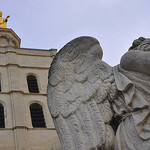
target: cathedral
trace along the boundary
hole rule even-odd
[[[60,150],[60,143],[51,117],[49,111],[47,104],[47,99],[46,95],[48,78],[48,72],[52,58],[56,55],[57,51],[56,49],[44,50],[46,49],[36,49],[20,48],[20,44],[21,40],[18,36],[12,29],[8,29],[6,26],[2,27],[0,22],[0,150]]]

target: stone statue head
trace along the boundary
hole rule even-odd
[[[129,51],[132,50],[139,50],[146,51],[150,51],[150,39],[149,38],[139,37],[139,38],[133,41],[132,45],[129,49]]]

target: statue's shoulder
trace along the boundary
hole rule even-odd
[[[120,62],[120,66],[124,69],[130,71],[143,73],[150,74],[150,38],[145,38],[141,37],[133,41],[132,45],[129,49],[129,51],[125,53],[122,57]]]

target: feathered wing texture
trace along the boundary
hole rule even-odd
[[[47,93],[48,99],[48,105],[58,134],[62,145],[62,150],[103,150],[110,149],[112,145],[113,132],[110,126],[105,124],[111,120],[112,114],[111,108],[108,100],[108,96],[111,90],[114,79],[112,73],[112,68],[102,61],[101,62],[102,54],[102,50],[97,40],[93,38],[89,37],[80,37],[70,42],[63,47],[58,53],[55,57],[51,65],[49,73],[48,89]],[[109,136],[106,135],[109,134]]]

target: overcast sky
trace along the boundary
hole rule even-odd
[[[47,49],[55,48],[59,50],[62,47],[68,42],[73,39],[77,37],[85,35],[88,36],[92,36],[98,39],[103,49],[104,57],[103,55],[103,60],[112,66],[117,65],[120,61],[121,56],[126,52],[131,45],[133,40],[141,36],[146,37],[150,37],[150,0],[3,0],[0,3],[0,9],[3,13],[3,17],[10,16],[8,23],[8,27],[14,30],[17,35],[21,38],[21,47],[24,48]]]

